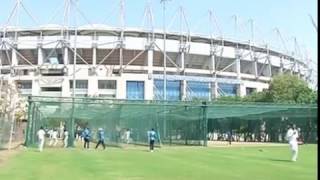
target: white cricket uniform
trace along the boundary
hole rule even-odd
[[[298,131],[296,130],[294,130],[290,128],[287,132],[287,135],[286,136],[290,146],[290,148],[292,152],[292,161],[296,161],[297,160],[298,152],[298,140],[297,142],[298,135]]]
[[[39,129],[41,130],[38,130],[37,134],[39,142],[39,147],[38,147],[40,152],[44,151],[43,150],[44,143],[45,139],[45,134],[46,134],[44,130],[43,129]]]
[[[52,140],[52,136],[53,130],[49,130],[48,132],[50,140],[51,138]]]
[[[58,130],[57,132],[56,130],[52,132],[52,138],[50,140],[49,145],[52,146],[50,145],[56,146],[58,142]]]
[[[64,134],[64,147],[66,148],[68,144],[68,133],[69,135],[68,131],[65,131]]]
[[[126,131],[125,134],[125,138],[127,145],[130,141],[130,131]]]

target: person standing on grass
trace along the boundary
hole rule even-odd
[[[296,126],[294,124],[290,124],[290,125],[287,132],[286,137],[289,143],[292,154],[292,158],[291,159],[292,161],[296,161],[298,156],[298,143],[297,138],[299,137],[298,135],[298,131],[296,130]]]
[[[45,139],[45,134],[46,134],[42,126],[41,126],[37,133],[37,135],[39,142],[39,146],[38,147],[40,152],[44,151],[43,150],[44,143]]]
[[[232,130],[231,130],[227,133],[228,135],[228,139],[229,145],[231,145],[232,139]]]
[[[148,131],[148,135],[149,143],[150,152],[153,152],[154,148],[154,143],[157,137],[157,135],[154,129],[152,127],[151,131]]]
[[[82,133],[82,136],[84,140],[84,148],[90,149],[89,148],[89,144],[91,136],[91,132],[90,132],[89,128],[86,127]]]
[[[98,148],[101,143],[103,147],[103,149],[107,148],[105,146],[104,139],[105,141],[105,134],[102,128],[99,128],[98,131],[98,142],[95,148],[96,150]]]
[[[130,133],[131,135],[130,129],[126,129],[125,136],[125,141],[128,145],[130,142]]]
[[[56,146],[58,142],[58,131],[55,129],[53,129],[51,137],[49,144],[49,146],[53,146],[51,145]]]
[[[68,142],[68,138],[69,134],[67,130],[68,129],[64,129],[63,139],[64,143],[64,148],[67,148]]]

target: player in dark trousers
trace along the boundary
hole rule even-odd
[[[151,152],[153,152],[154,148],[154,144],[157,137],[157,135],[153,128],[152,127],[151,131],[148,132],[149,145],[150,151]]]
[[[229,145],[231,145],[232,139],[232,131],[231,129],[228,133],[228,139]]]
[[[89,145],[91,134],[90,130],[88,130],[90,129],[86,127],[82,133],[82,136],[84,140],[84,148],[85,148],[89,149]]]
[[[105,145],[104,140],[105,140],[105,136],[104,132],[102,128],[99,128],[98,131],[98,142],[95,148],[96,150],[101,143],[103,147],[103,149],[105,149]]]

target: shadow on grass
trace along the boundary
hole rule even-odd
[[[289,163],[293,162],[291,160],[277,159],[267,159],[271,161],[282,162],[291,162]]]

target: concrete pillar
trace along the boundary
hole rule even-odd
[[[215,73],[215,54],[212,52],[210,56],[210,72],[211,74]]]
[[[182,80],[181,83],[181,100],[183,101],[187,100],[187,81],[186,80]]]
[[[94,43],[92,49],[93,47],[92,61],[92,65],[95,66],[96,66],[97,58],[97,45],[98,44]]]
[[[11,61],[11,65],[14,66],[18,65],[18,59],[17,54],[15,50],[12,50],[12,56]]]
[[[40,91],[39,80],[38,78],[34,79],[32,81],[32,93],[31,91],[32,96],[39,96],[40,95]]]
[[[278,73],[283,74],[283,70],[284,66],[283,61],[283,57],[281,55],[280,60],[280,72]]]
[[[184,52],[180,52],[180,63],[181,71],[184,71],[185,69],[185,52],[183,51]]]
[[[237,79],[241,79],[241,72],[240,59],[240,55],[236,55],[236,67]]]
[[[64,65],[68,65],[69,63],[69,53],[67,52],[69,52],[67,47],[64,47]]]
[[[126,99],[126,87],[127,89],[126,84],[126,80],[122,79],[118,79],[120,80],[117,80],[117,84],[116,97],[118,99]]]
[[[68,77],[64,76],[62,84],[62,89],[61,96],[64,97],[70,97],[72,96],[72,92],[70,88],[70,84],[69,80],[70,80]]]
[[[18,59],[16,51],[12,49],[11,65],[13,67],[18,65]],[[10,70],[11,74],[11,76],[15,76],[16,73],[14,68]]]
[[[180,51],[179,49],[180,56],[179,63],[181,72],[184,72],[185,68],[185,55],[186,47],[185,49],[184,45],[180,45]]]
[[[239,88],[239,94],[238,95],[242,97],[246,95],[246,88],[243,83],[240,83]]]
[[[258,78],[258,58],[256,57],[254,57],[254,65],[253,63],[254,73],[255,77]]]
[[[38,51],[38,65],[42,65],[43,63],[43,58],[44,60],[43,55],[43,50],[41,46],[42,45],[38,45],[38,49],[37,47]]]
[[[268,66],[268,74],[271,78],[272,76],[272,65],[271,64],[270,57],[268,54],[267,58]]]
[[[93,97],[95,97],[99,95],[98,90],[98,80],[96,76],[89,76],[88,79],[88,96]]]
[[[211,88],[210,96],[211,94],[210,100],[214,100],[218,98],[219,94],[218,93],[218,83],[215,79],[215,81],[210,83],[210,88],[211,86],[210,90]]]
[[[219,97],[218,90],[218,83],[216,79],[214,82],[211,82],[211,92],[213,99],[217,99]]]
[[[147,58],[148,65],[147,63],[148,69],[148,75],[149,77],[152,76],[153,72],[153,58],[154,50],[153,52],[154,47],[153,46],[149,46],[147,51],[147,56],[148,60]]]
[[[153,93],[154,95],[153,90],[153,79],[149,79],[145,80],[145,100],[153,100]]]

